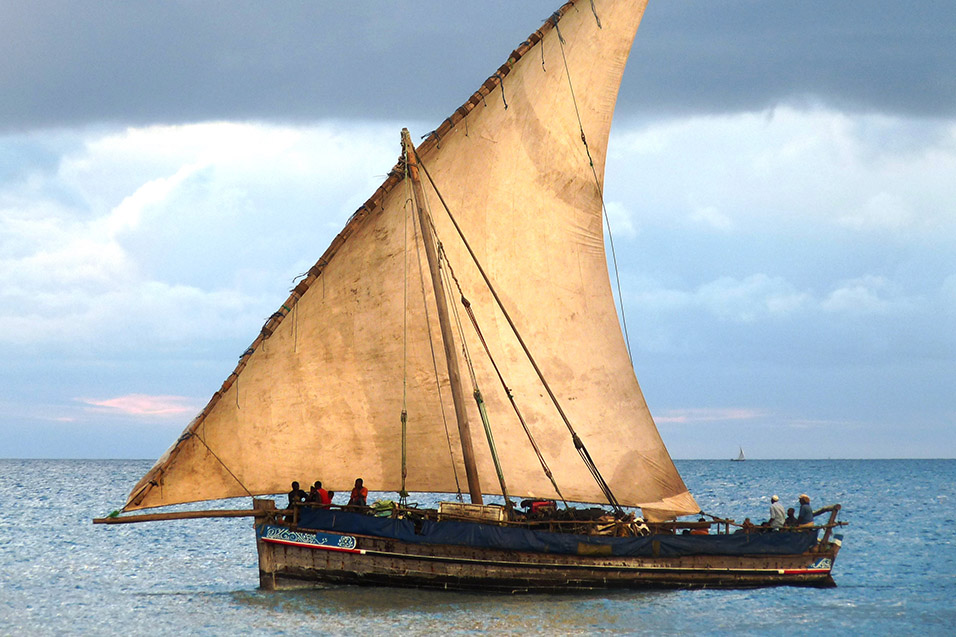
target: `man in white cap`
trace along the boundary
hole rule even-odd
[[[781,529],[784,524],[786,516],[783,506],[779,501],[779,497],[776,495],[771,496],[770,515],[770,525],[772,529],[777,530]]]

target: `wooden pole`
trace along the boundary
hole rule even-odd
[[[825,507],[818,511],[814,512],[814,516],[829,510],[831,513],[829,520],[826,526],[826,530],[823,538],[820,544],[825,547],[829,542],[837,516],[841,508],[841,504],[836,504]]]
[[[246,517],[264,517],[277,512],[274,510],[248,509],[240,510],[203,510],[160,513],[98,518],[93,518],[93,524],[124,524],[153,521],[205,518]]]
[[[418,161],[407,129],[402,129],[402,142],[410,179],[412,184],[416,208],[433,285],[455,412],[458,426],[466,475],[471,502],[482,505],[483,501],[476,464],[469,424],[467,418],[459,368],[453,334],[442,279],[439,271],[438,256],[431,230],[432,225],[428,214],[424,207],[425,197],[419,173]]]

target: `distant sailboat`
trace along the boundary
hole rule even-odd
[[[746,460],[745,455],[742,449],[742,447],[739,448],[739,453],[737,457],[730,460],[734,461],[739,462]]]

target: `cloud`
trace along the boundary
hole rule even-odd
[[[132,416],[178,416],[198,411],[197,407],[191,403],[190,399],[180,396],[154,396],[139,394],[131,394],[108,399],[100,399],[80,398],[76,400],[100,411],[115,413]]]
[[[901,310],[911,308],[911,303],[908,299],[895,298],[889,299],[882,295],[892,285],[883,277],[868,276],[855,280],[846,282],[836,289],[830,292],[820,303],[821,309],[828,312],[845,313],[861,315],[885,314],[895,310]]]
[[[555,8],[551,0],[527,0],[521,3],[491,2],[453,7],[431,0],[407,8],[371,2],[268,5],[237,1],[226,13],[213,6],[182,4],[136,6],[112,1],[85,3],[68,7],[40,0],[29,8],[5,7],[0,25],[0,57],[7,61],[0,70],[5,99],[0,104],[0,131],[94,124],[148,126],[153,124],[229,120],[239,121],[308,122],[337,117],[410,119],[430,113],[436,125],[503,63],[512,49],[538,27]],[[407,41],[419,42],[415,55],[407,55]],[[390,62],[399,58],[406,60],[399,68]]]
[[[122,200],[101,222],[104,226],[102,235],[111,239],[115,239],[124,232],[132,232],[139,228],[143,215],[147,213],[149,209],[161,207],[191,176],[195,175],[204,167],[199,164],[188,164],[179,168],[174,174],[167,177],[161,177],[148,181]]]
[[[692,311],[703,311],[715,318],[735,323],[748,324],[763,320],[825,314],[842,314],[854,317],[893,314],[901,316],[913,311],[930,311],[934,300],[904,296],[886,278],[871,276],[836,283],[833,288],[819,295],[809,290],[801,291],[782,278],[756,274],[740,279],[722,277],[689,290],[661,287],[659,282],[645,279],[637,287],[632,284],[630,301],[646,312],[658,312],[670,314]],[[945,305],[952,302],[952,281],[940,290],[939,302]]]
[[[652,113],[723,113],[764,110],[781,103],[823,104],[849,112],[881,112],[920,116],[953,116],[956,112],[952,77],[945,71],[956,66],[956,52],[948,44],[956,11],[953,4],[938,0],[919,5],[921,10],[884,0],[869,0],[853,5],[837,5],[820,0],[791,3],[710,2],[699,0],[679,3],[650,3],[636,40],[628,67],[633,93],[626,82],[621,99],[630,107]]]
[[[686,435],[713,422],[745,432],[773,414],[773,426],[843,419],[873,428],[885,422],[952,424],[951,397],[938,382],[951,369],[956,349],[956,215],[951,203],[956,200],[956,126],[953,121],[924,121],[782,106],[768,113],[646,121],[616,119],[606,181],[636,368],[650,402],[663,405],[749,405],[745,408],[673,410],[658,418]],[[266,319],[284,300],[295,276],[309,268],[352,212],[376,189],[397,157],[397,125],[337,121],[308,126],[215,122],[198,125],[0,135],[0,418],[14,424],[64,416],[86,424],[140,418],[165,407],[112,402],[116,397],[204,395],[219,384]],[[809,444],[786,452],[818,454]]]
[[[38,0],[26,6],[5,5],[0,23],[0,79],[5,99],[0,102],[0,131],[107,123],[143,125],[229,119],[313,122],[325,117],[427,117],[437,124],[500,65],[515,46],[537,29],[556,7],[554,0],[449,4],[432,0],[399,7],[375,2],[266,4],[233,2],[228,13],[202,3],[161,3],[89,2],[73,5]],[[949,42],[954,16],[952,2],[926,2],[918,12],[888,0],[869,0],[861,6],[810,0],[797,4],[710,3],[650,3],[636,41],[620,97],[621,111],[659,114],[754,111],[800,100],[859,111],[952,116],[956,111],[951,70],[956,66],[956,54]],[[407,41],[418,42],[414,56],[405,55]],[[403,58],[400,68],[389,62]]]
[[[655,416],[655,421],[659,423],[675,423],[682,424],[704,422],[742,421],[766,418],[769,414],[766,410],[751,408],[687,408],[685,409],[672,409],[662,411],[660,415]]]
[[[720,318],[747,323],[769,316],[792,313],[802,308],[808,300],[807,293],[798,291],[786,281],[780,278],[769,277],[763,274],[754,274],[740,281],[729,277],[723,277],[699,287],[692,297],[694,303],[706,308],[716,316]]]
[[[701,310],[719,319],[733,322],[748,323],[775,316],[785,316],[804,310],[813,302],[812,294],[798,290],[782,278],[769,277],[763,274],[755,274],[744,278],[721,277],[689,290],[661,287],[659,282],[647,279],[643,280],[639,287],[631,286],[631,301],[646,311],[673,313]]]
[[[96,343],[99,353],[118,352],[145,341],[161,346],[183,346],[194,338],[248,338],[285,297],[294,277],[309,268],[348,217],[382,181],[397,154],[397,126],[333,124],[300,128],[227,123],[96,131],[62,143],[60,161],[36,164],[20,179],[0,184],[0,342],[9,347],[35,347],[46,343],[81,351]],[[22,156],[29,156],[33,136],[24,136],[10,146]],[[55,152],[55,142],[45,140],[46,152]]]
[[[824,429],[834,431],[838,429],[843,430],[857,430],[866,429],[857,421],[822,419],[794,419],[786,422],[785,424],[792,429],[803,430]]]
[[[629,206],[636,222],[644,231],[656,227],[680,227],[690,231],[716,231],[738,237],[761,233],[770,237],[804,231],[876,236],[909,235],[944,232],[956,235],[956,179],[956,120],[919,120],[877,115],[854,115],[822,108],[804,109],[780,105],[772,111],[719,116],[697,116],[658,121],[619,119],[610,143],[606,185],[607,200],[640,202]]]
[[[900,195],[883,192],[879,192],[863,202],[859,208],[839,218],[837,222],[857,230],[864,230],[868,228],[884,228],[889,230],[904,229],[913,223],[913,212],[910,207]]]
[[[626,205],[640,233],[617,242],[618,262],[635,361],[663,356],[697,365],[702,358],[728,365],[759,364],[775,367],[829,369],[860,365],[921,365],[923,361],[950,360],[956,349],[956,313],[951,278],[956,270],[956,180],[956,120],[919,120],[870,114],[856,115],[819,107],[780,106],[767,112],[652,120],[617,119],[611,138],[605,196]]]
[[[726,215],[722,213],[714,206],[705,206],[701,207],[697,207],[691,212],[690,221],[699,222],[704,225],[715,229],[725,231],[730,229],[732,225],[732,220]]]

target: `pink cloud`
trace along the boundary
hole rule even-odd
[[[195,406],[191,404],[186,397],[178,396],[155,396],[140,394],[131,394],[103,400],[82,398],[76,399],[98,410],[116,412],[129,415],[144,416],[161,416],[176,415],[195,411]]]
[[[741,408],[689,408],[664,411],[663,415],[655,416],[655,421],[659,423],[677,423],[708,422],[738,420],[748,420],[767,416],[767,412],[759,409]]]

